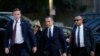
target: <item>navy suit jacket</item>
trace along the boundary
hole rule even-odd
[[[44,48],[45,51],[53,50],[51,51],[53,52],[57,51],[62,50],[63,53],[66,53],[67,49],[66,41],[65,40],[63,32],[61,29],[55,26],[54,25],[53,33],[53,37],[49,38],[47,35],[47,31],[49,31],[47,29],[49,28],[45,28],[43,31],[43,42],[45,47]]]
[[[84,25],[83,24],[84,37],[85,42],[84,40],[86,50],[89,55],[90,51],[95,51],[95,40],[92,36],[92,30],[88,27]],[[75,32],[77,27],[75,26],[72,31],[71,43],[70,48],[70,53],[73,54],[74,54],[74,53],[76,49],[75,50],[76,46],[76,42],[75,37],[76,39],[75,34]]]
[[[36,46],[36,40],[34,36],[32,31],[31,24],[29,24],[29,22],[23,19],[19,19],[21,20],[21,24],[20,24],[22,32],[22,34],[24,41],[25,42],[27,46],[26,46],[29,50],[30,52],[32,48],[32,47]],[[12,36],[13,24],[13,20],[12,20],[9,22],[8,23],[6,28],[7,32],[4,42],[5,48],[8,48],[10,46],[9,41],[9,40]]]

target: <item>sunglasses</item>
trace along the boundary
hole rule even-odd
[[[79,21],[79,19],[75,19],[74,21]]]
[[[34,25],[33,27],[40,27],[38,25]]]

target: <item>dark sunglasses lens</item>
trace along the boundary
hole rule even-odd
[[[38,27],[36,25],[32,27]]]
[[[36,26],[32,26],[35,27],[40,27],[38,25],[34,25]]]
[[[76,21],[80,21],[78,20],[73,20]]]

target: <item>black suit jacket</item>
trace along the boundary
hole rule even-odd
[[[41,51],[43,49],[42,44],[42,32],[39,30],[34,34],[36,39],[37,47],[38,50],[36,51]]]
[[[92,30],[90,28],[83,25],[84,37],[84,41],[86,50],[89,55],[90,51],[95,51],[95,40],[92,36]],[[72,31],[71,43],[70,48],[70,53],[73,54],[74,54],[74,53],[76,49],[75,50],[76,46],[76,42],[75,37],[76,39],[75,34],[75,32],[77,27],[75,26]]]
[[[47,35],[47,31],[49,31],[47,29],[49,28],[45,28],[43,31],[43,42],[45,47],[44,48],[45,51],[52,50],[52,52],[59,51],[60,48],[63,52],[64,53],[66,53],[67,49],[66,45],[67,47],[66,43],[63,32],[61,29],[55,26],[54,25],[53,33],[53,37],[49,38]]]
[[[22,34],[24,41],[25,42],[27,46],[25,47],[28,47],[29,51],[31,51],[32,47],[36,46],[36,39],[35,39],[32,31],[31,24],[29,24],[29,22],[23,19],[19,19],[21,20],[21,24],[20,24],[22,32]],[[7,32],[4,42],[5,48],[8,48],[10,46],[9,42],[9,38],[10,40],[12,36],[13,24],[13,20],[12,20],[9,22],[8,23],[6,28]]]

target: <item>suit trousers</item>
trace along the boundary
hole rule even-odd
[[[76,47],[75,52],[74,54],[76,54],[72,56],[89,56],[89,54],[87,52],[85,47]]]
[[[61,56],[60,52],[61,51],[57,50],[50,49],[46,51],[46,56]]]
[[[25,45],[25,43],[21,44],[14,44],[12,47],[11,45],[10,52],[9,56],[29,56],[29,53]]]

